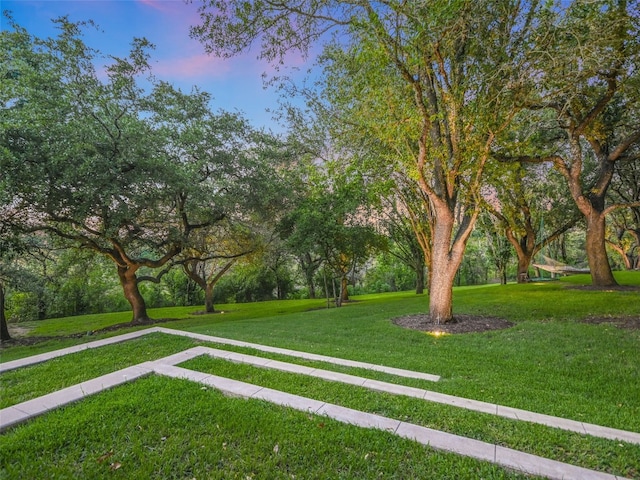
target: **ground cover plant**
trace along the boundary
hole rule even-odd
[[[455,291],[457,313],[500,316],[515,325],[502,330],[436,337],[420,331],[400,328],[391,319],[425,312],[424,298],[410,293],[362,296],[340,309],[321,309],[322,304],[302,301],[219,306],[224,314],[189,316],[186,309],[162,311],[162,317],[184,317],[165,322],[163,326],[438,374],[443,380],[433,383],[311,362],[315,366],[632,431],[640,432],[640,331],[620,328],[618,320],[640,317],[637,289],[598,291],[580,289],[580,278],[567,282],[462,288]],[[0,436],[3,474],[9,478],[121,475],[125,477],[210,478],[376,478],[377,474],[398,478],[518,478],[482,463],[430,451],[381,432],[368,432],[256,402],[228,399],[189,383],[150,377],[96,396],[10,430]],[[296,376],[202,358],[193,360],[190,367],[241,379],[433,427],[632,478],[640,478],[639,447],[620,442],[596,439],[424,402]],[[178,351],[196,344],[191,339],[155,334],[128,342],[81,353],[0,375],[3,407],[100,374]],[[79,338],[50,339],[44,344],[4,347],[2,361],[123,332],[109,331]],[[80,319],[46,321],[31,330],[31,335],[54,336],[56,321],[64,335],[87,332]],[[640,285],[640,274],[628,273],[618,280],[627,286]],[[308,365],[302,360],[259,353],[265,356]],[[121,323],[122,318],[115,315],[112,323]],[[250,349],[232,348],[252,354]],[[80,444],[74,438],[88,438]]]

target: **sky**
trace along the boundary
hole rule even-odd
[[[85,38],[86,43],[108,55],[125,56],[134,37],[145,37],[157,47],[151,53],[152,71],[158,79],[167,81],[187,92],[195,85],[213,95],[212,110],[240,111],[256,127],[262,127],[281,133],[285,128],[273,120],[273,114],[266,111],[278,109],[278,95],[274,87],[264,88],[263,73],[272,74],[273,70],[267,63],[257,60],[258,50],[249,51],[231,59],[222,59],[206,54],[202,45],[189,37],[189,28],[198,23],[197,2],[186,3],[182,0],[0,0],[0,10],[10,10],[15,21],[34,35],[41,37],[55,36],[58,32],[51,20],[66,15],[73,21],[94,20],[102,30],[88,29]],[[304,67],[303,60],[293,56],[289,66]],[[2,16],[2,29],[8,28],[6,21]]]

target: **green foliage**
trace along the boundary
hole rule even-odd
[[[409,267],[401,262],[395,257],[389,254],[384,254],[376,256],[372,266],[367,268],[364,278],[363,292],[370,293],[395,292],[409,290],[415,287],[416,277],[415,272]]]
[[[116,266],[126,297],[134,309],[134,320],[146,321],[145,303],[138,290],[138,283],[164,275],[187,247],[194,231],[216,228],[219,222],[271,211],[280,199],[275,167],[286,158],[282,143],[268,133],[254,131],[240,115],[222,112],[214,115],[209,106],[210,95],[195,89],[189,95],[149,75],[149,41],[135,38],[128,57],[112,58],[103,75],[98,75],[95,64],[101,54],[84,45],[82,34],[87,25],[62,19],[56,20],[60,33],[56,38],[42,39],[34,37],[7,18],[10,28],[1,32],[4,80],[0,88],[0,150],[0,168],[3,172],[1,211],[7,214],[4,222],[27,233],[46,232],[66,246],[87,249],[110,258]],[[77,312],[92,311],[92,291],[84,299],[69,281],[64,303]],[[163,289],[153,288],[146,292],[153,304],[171,304]],[[65,314],[69,311],[57,307],[54,314]]]

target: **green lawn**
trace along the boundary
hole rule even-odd
[[[327,309],[322,299],[218,306],[225,314],[191,316],[192,307],[150,311],[155,318],[176,318],[163,326],[432,373],[443,377],[436,383],[314,363],[326,368],[602,425],[640,432],[640,331],[621,329],[611,324],[590,325],[581,321],[587,317],[640,316],[639,291],[593,291],[570,288],[588,282],[588,277],[575,276],[563,281],[534,284],[460,288],[455,290],[455,312],[494,315],[511,320],[517,325],[507,330],[439,337],[400,328],[389,322],[394,316],[427,311],[427,297],[406,293],[360,296],[342,309]],[[0,435],[0,478],[427,478],[521,478],[515,474],[481,462],[432,451],[382,432],[368,431],[262,403],[227,398],[188,382],[150,376],[51,413]],[[199,357],[188,366],[436,428],[630,478],[640,478],[640,446],[592,438],[416,400],[376,393],[353,387]],[[173,353],[198,344],[190,339],[154,334],[130,342],[79,353],[0,375],[0,406],[8,406],[117,369]],[[32,336],[49,336],[87,332],[128,320],[127,312],[43,321],[33,325]],[[124,332],[120,331],[45,342],[32,347],[11,347],[1,352],[4,361]],[[622,284],[640,285],[640,273],[622,273],[617,277]],[[307,363],[286,357],[286,362]]]

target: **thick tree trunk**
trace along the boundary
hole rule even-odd
[[[452,291],[455,274],[451,276],[447,266],[444,272],[437,274],[438,270],[434,270],[433,281],[431,286],[429,310],[432,321],[436,323],[446,323],[453,320],[452,309]],[[434,255],[434,269],[436,261]]]
[[[527,283],[529,280],[528,270],[531,263],[532,255],[530,252],[525,252],[521,250],[516,250],[518,258],[517,275],[517,283]]]
[[[589,215],[585,216],[587,225],[586,240],[586,251],[593,285],[602,287],[618,285],[613,275],[607,254],[605,244],[606,218],[603,213],[592,210]]]
[[[11,339],[11,337],[8,330],[8,326],[5,314],[5,294],[4,285],[0,281],[0,341],[6,341]]]
[[[144,323],[149,321],[150,319],[147,314],[145,301],[139,290],[136,272],[137,268],[118,266],[118,275],[123,289],[124,295],[127,300],[131,305],[133,314],[132,323]]]
[[[433,245],[431,262],[430,281],[429,313],[432,321],[436,323],[445,323],[453,320],[452,309],[452,290],[456,274],[462,260],[462,252],[459,248],[464,248],[464,244],[459,244],[457,251],[452,251],[451,244],[454,222],[454,216],[444,208],[440,211],[436,210],[436,220],[433,231]]]
[[[210,283],[206,285],[205,292],[205,313],[215,313],[214,302],[214,287],[215,285]]]

